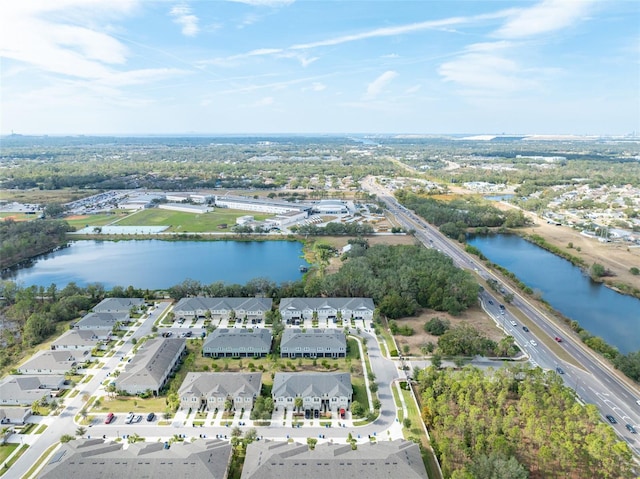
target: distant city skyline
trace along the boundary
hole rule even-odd
[[[20,0],[0,3],[0,133],[109,135],[232,134],[344,134],[348,133],[602,135],[627,135],[640,132],[640,3],[631,0],[451,1],[231,0],[194,1],[136,0]]]

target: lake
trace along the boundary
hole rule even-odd
[[[244,284],[254,278],[267,278],[276,283],[299,280],[302,276],[299,266],[308,264],[302,257],[302,243],[286,241],[170,241],[155,240],[101,241],[83,240],[72,242],[68,247],[38,258],[32,265],[3,275],[3,279],[10,279],[23,286],[48,286],[54,282],[60,288],[71,282],[83,287],[90,283],[100,283],[109,289],[116,285],[124,287],[131,286],[144,289],[164,289],[177,284],[188,278],[207,284],[219,281],[229,284]]]
[[[607,343],[616,347],[623,353],[640,350],[640,300],[620,294],[598,283],[593,282],[582,270],[563,259],[515,235],[470,236],[468,243],[478,248],[487,258],[514,273],[520,280],[533,289],[541,292],[542,296],[553,308],[572,320],[576,320],[581,326],[592,334],[603,338]]]

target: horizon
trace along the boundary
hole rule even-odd
[[[640,4],[626,0],[556,0],[452,1],[220,0],[216,1],[124,0],[68,0],[64,2],[25,1],[0,3],[1,112],[0,134],[68,136],[273,135],[555,135],[635,137],[640,131],[638,68],[640,61]]]

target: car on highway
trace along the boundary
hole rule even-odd
[[[605,415],[606,419],[612,424],[617,424],[617,420],[611,415]]]
[[[528,327],[524,326],[522,328],[524,332],[529,332],[529,331]]]
[[[640,407],[640,399],[638,400],[636,400],[636,405],[637,403]]]
[[[559,374],[564,374],[564,370],[560,367],[556,367],[556,372]]]
[[[630,431],[632,434],[636,434],[636,431],[632,424],[625,424],[626,429]]]
[[[114,414],[111,412],[109,412],[106,417],[104,423],[106,424],[110,424],[115,418]]]
[[[554,338],[556,342],[560,342],[559,343],[563,341],[564,340],[560,337],[557,336]]]
[[[513,326],[517,326],[517,323],[516,322],[512,320],[511,322],[510,320],[510,324]]]
[[[491,305],[493,305],[493,301],[492,300],[488,300],[488,303]]]
[[[537,347],[537,342],[534,340],[530,340],[530,344],[535,347],[536,345]]]

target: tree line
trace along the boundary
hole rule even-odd
[[[46,253],[59,246],[66,244],[66,233],[75,230],[66,221],[58,220],[44,220],[17,222],[10,219],[6,219],[0,222],[0,269],[9,268],[35,256]]]
[[[413,372],[420,398],[422,417],[430,432],[432,446],[440,462],[445,478],[458,479],[493,478],[524,479],[529,477],[606,478],[621,478],[632,477],[632,455],[628,445],[617,437],[613,429],[602,421],[595,405],[584,406],[576,401],[573,390],[564,386],[560,376],[553,372],[519,366],[496,369],[489,374],[468,365],[461,371],[445,371],[431,367]]]

